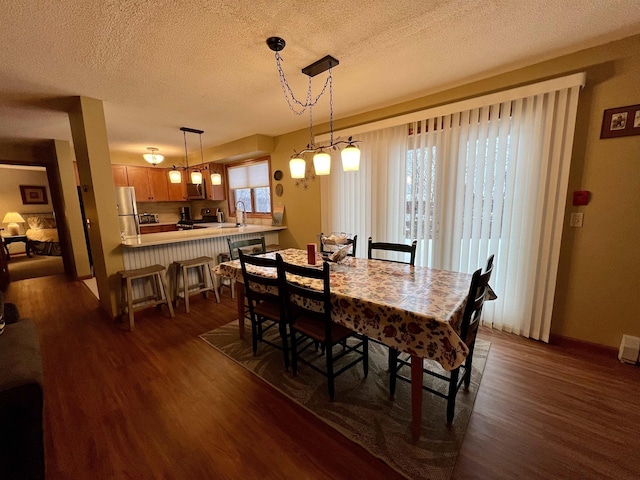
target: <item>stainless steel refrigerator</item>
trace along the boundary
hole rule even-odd
[[[134,238],[140,235],[139,220],[137,210],[136,200],[134,187],[115,187],[116,195],[117,208],[121,234],[121,238],[124,240],[128,238]]]

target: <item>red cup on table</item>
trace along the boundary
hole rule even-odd
[[[316,244],[314,243],[308,243],[307,246],[308,260],[308,264],[311,265],[316,265]]]

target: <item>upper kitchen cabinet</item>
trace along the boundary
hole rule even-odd
[[[226,199],[225,190],[225,186],[224,165],[217,163],[210,163],[208,172],[204,172],[209,174],[205,177],[207,181],[209,187],[206,191],[207,199],[212,200],[220,201]],[[221,175],[222,179],[222,185],[212,185],[210,174],[217,173]]]
[[[180,183],[171,183],[168,179],[167,181],[169,197],[169,201],[188,201],[186,181],[187,175],[183,174],[182,179]],[[168,169],[165,170],[165,171],[168,178]]]
[[[114,186],[128,186],[127,167],[126,165],[112,165],[112,171]]]
[[[168,179],[166,169],[128,166],[127,169],[128,185],[135,187],[136,197],[137,202],[165,201],[169,201]]]

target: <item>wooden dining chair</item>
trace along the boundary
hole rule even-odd
[[[253,255],[266,253],[266,244],[264,235],[257,238],[232,241],[231,237],[227,237],[227,244],[228,242],[230,260],[237,260],[239,257],[238,253],[240,248],[246,253]],[[231,292],[232,298],[235,298],[235,281],[231,279]]]
[[[321,269],[295,265],[283,261],[281,254],[275,254],[278,264],[280,284],[279,288],[284,300],[290,333],[291,357],[292,373],[297,374],[298,360],[327,377],[328,383],[329,398],[334,401],[335,393],[335,378],[362,361],[365,378],[368,373],[368,338],[342,325],[333,322],[331,317],[330,268],[328,263],[324,261]],[[322,346],[325,357],[325,368],[321,368],[307,355],[301,355],[316,345]],[[351,354],[356,357],[347,364],[340,364],[339,370],[335,371],[334,365],[344,357]],[[311,288],[310,282],[320,281],[322,289]],[[343,345],[338,353],[334,353],[334,346]],[[317,306],[318,310],[312,307]]]
[[[266,244],[264,235],[257,238],[233,241],[227,236],[227,241],[229,248],[229,252],[231,260],[239,259],[238,250],[241,249],[246,253],[253,254],[261,254],[266,253]]]
[[[423,384],[423,389],[447,400],[447,423],[452,423],[455,412],[455,404],[457,393],[463,383],[467,391],[470,383],[475,342],[484,303],[490,289],[489,284],[493,268],[493,255],[491,254],[484,272],[480,269],[473,273],[460,331],[460,337],[469,348],[469,353],[465,361],[458,367],[447,374],[430,370],[426,366],[436,362],[425,359],[423,372],[447,383],[447,394]],[[410,378],[399,372],[404,367],[410,367],[411,363],[410,355],[404,353],[400,354],[395,348],[389,348],[390,360],[390,394],[393,399],[395,392],[397,379],[410,382]]]
[[[357,235],[346,234],[347,236],[347,240],[345,245],[352,245],[352,247],[347,255],[355,258],[356,253],[357,243]],[[333,253],[333,251],[326,250],[322,241],[324,234],[322,233],[317,237],[320,238],[320,253]]]
[[[417,240],[414,239],[410,245],[398,243],[378,242],[373,242],[372,237],[368,237],[368,259],[375,259],[400,263],[404,263],[413,266],[415,265],[416,252],[417,246]],[[374,253],[379,251],[394,252],[409,254],[409,261],[395,260],[374,257]]]
[[[239,253],[244,283],[245,293],[251,320],[253,354],[257,355],[259,341],[283,351],[285,369],[289,369],[288,336],[283,298],[278,293],[279,285],[277,263],[275,259],[254,256],[246,254],[240,248]],[[280,339],[280,344],[268,339],[265,334],[274,327],[278,328]],[[268,276],[259,274],[254,270],[252,271],[249,267],[267,268],[271,272]]]

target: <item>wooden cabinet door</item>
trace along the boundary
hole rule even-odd
[[[150,195],[153,201],[169,201],[168,180],[168,175],[167,170],[155,167],[150,168],[147,167],[150,190]]]
[[[155,233],[159,233],[163,231],[163,227],[159,225],[146,225],[144,226],[140,226],[140,233],[142,234]]]
[[[112,171],[114,186],[129,186],[127,175],[127,169],[126,165],[112,165]]]
[[[172,183],[168,180],[168,170],[170,169],[165,169],[167,177],[168,192],[169,196],[169,201],[188,201],[187,194],[186,180],[186,176],[184,172],[182,172],[182,179],[181,183],[176,184]]]
[[[214,163],[209,163],[209,169],[208,174],[206,178],[208,188],[207,191],[207,198],[211,200],[225,200],[225,188],[224,167],[222,164]],[[222,185],[211,185],[211,173],[219,173],[222,177]]]
[[[149,202],[153,200],[150,189],[147,168],[141,167],[128,166],[127,169],[128,185],[134,187],[136,196],[136,202]]]

